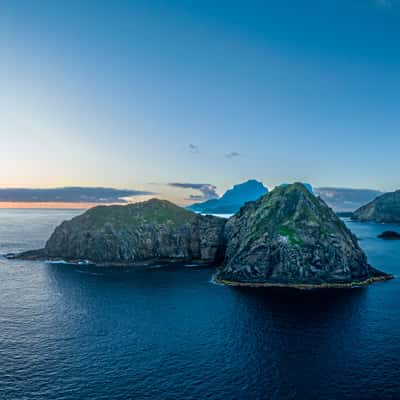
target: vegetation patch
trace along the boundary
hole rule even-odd
[[[303,243],[304,242],[300,239],[298,237],[295,231],[291,228],[285,225],[281,225],[278,229],[278,234],[282,236],[287,238],[290,244],[297,245],[302,245]]]

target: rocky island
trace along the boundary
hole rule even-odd
[[[300,183],[278,187],[255,202],[248,203],[235,215],[228,220],[212,216],[200,215],[163,200],[152,199],[146,202],[120,206],[98,206],[58,226],[45,245],[44,249],[22,253],[16,258],[33,259],[64,260],[70,262],[89,262],[98,265],[125,265],[150,264],[175,261],[208,263],[217,266],[215,281],[222,284],[246,286],[281,286],[302,288],[325,287],[346,287],[366,284],[392,277],[370,266],[354,235],[327,205]]]
[[[373,268],[368,263],[365,255],[359,246],[356,238],[330,208],[319,198],[315,197],[301,182],[290,185],[277,187],[272,192],[253,203],[249,203],[227,222],[224,232],[226,244],[225,258],[215,277],[216,283],[244,286],[289,286],[301,288],[324,287],[348,287],[367,284],[380,280],[390,279],[390,276]]]
[[[249,180],[243,183],[235,185],[230,189],[224,193],[222,197],[217,199],[213,199],[200,203],[195,203],[187,208],[193,211],[210,214],[233,214],[239,211],[242,206],[247,202],[254,201],[269,192],[268,189],[260,182],[256,180]]]
[[[378,238],[379,238],[387,240],[400,240],[400,233],[395,231],[385,231],[379,235]]]
[[[222,256],[221,247],[224,226],[226,220],[212,216],[202,216],[189,211],[165,200],[153,199],[145,202],[127,205],[105,206],[95,207],[76,217],[59,225],[49,239],[44,249],[24,253],[18,256],[20,258],[57,260],[58,259],[74,262],[87,260],[98,265],[133,264],[140,262],[154,260],[158,261],[165,260],[198,261],[217,264]]]
[[[364,222],[369,221],[381,223],[400,223],[400,190],[384,194],[378,197],[374,200],[364,206],[361,207],[353,213],[352,219],[358,221]]]

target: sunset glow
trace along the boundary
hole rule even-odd
[[[66,203],[48,202],[44,203],[28,202],[0,202],[0,209],[4,209],[8,208],[13,209],[43,209],[83,209],[83,210],[91,208],[97,205],[92,203]]]

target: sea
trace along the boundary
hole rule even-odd
[[[92,266],[13,260],[0,257],[0,398],[5,400],[168,399],[400,399],[400,278],[361,288],[317,290],[233,288],[212,284],[213,268],[178,265],[160,268],[97,268]],[[79,210],[36,210],[0,209],[0,253],[5,254],[42,247],[57,224],[78,214]],[[398,277],[400,269],[400,241],[385,241],[377,238],[378,234],[387,229],[400,230],[400,226],[346,221],[347,226],[356,234],[372,265]]]

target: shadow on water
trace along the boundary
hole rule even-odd
[[[212,312],[217,305],[211,304],[212,299],[217,297],[222,300],[218,305],[228,310],[233,309],[241,315],[252,319],[251,326],[256,326],[258,321],[262,324],[266,318],[271,321],[277,320],[309,326],[313,324],[320,325],[341,321],[345,324],[349,321],[354,325],[355,321],[366,306],[368,288],[303,290],[279,288],[246,288],[214,286],[208,283],[209,277],[213,273],[213,268],[185,268],[181,265],[176,264],[160,268],[154,267],[134,268],[112,267],[112,268],[63,265],[46,265],[46,271],[49,281],[61,292],[68,295],[68,300],[73,300],[75,294],[78,299],[90,300],[91,296],[100,297],[108,295],[113,302],[125,296],[131,301],[135,301],[135,295],[149,296],[155,299],[162,293],[177,296],[182,293],[182,301],[186,301],[184,295],[189,291],[194,291],[209,299],[203,302],[209,306],[208,312]]]
[[[336,332],[333,341],[347,340],[346,335],[351,334],[362,328],[363,314],[367,308],[368,288],[313,290],[305,290],[274,288],[257,289],[243,288],[235,288],[235,293],[240,305],[242,315],[246,315],[249,325],[256,336],[268,326],[270,334],[276,332],[279,340],[283,337],[289,338],[308,334],[313,336],[312,346],[319,340],[325,341],[324,336]]]
[[[233,288],[237,302],[237,313],[240,320],[236,325],[235,335],[236,351],[247,353],[250,361],[248,366],[257,377],[265,392],[272,391],[278,398],[290,398],[320,396],[322,392],[334,391],[334,385],[340,385],[341,375],[329,378],[332,370],[339,371],[351,360],[346,351],[351,348],[357,360],[360,340],[363,340],[365,321],[363,317],[368,296],[367,288],[316,290],[304,290],[273,288],[258,289],[242,288]],[[269,374],[270,379],[265,378],[265,373]]]
[[[174,301],[174,305],[187,304],[188,300],[195,302],[194,294],[202,297],[205,308],[204,312],[210,314],[219,312],[226,318],[244,318],[248,323],[239,324],[249,326],[255,329],[263,329],[266,323],[277,323],[289,326],[305,329],[336,325],[336,329],[342,332],[348,326],[356,327],[359,319],[368,307],[368,288],[304,290],[277,288],[239,288],[215,286],[208,282],[214,269],[208,268],[194,269],[176,265],[159,268],[143,269],[86,267],[66,265],[46,265],[46,272],[50,284],[59,292],[64,294],[66,300],[87,303],[96,298],[107,298],[112,303],[118,304],[123,299],[131,303],[138,302],[138,299],[148,298],[156,305],[158,301]]]
[[[367,293],[368,288],[363,287],[348,289],[323,289],[303,290],[287,288],[245,288],[235,287],[234,290],[243,298],[254,306],[260,307],[267,310],[281,312],[285,312],[289,314],[303,313],[305,312],[320,313],[326,315],[332,311],[339,312],[347,310],[354,312],[359,308]]]
[[[212,275],[214,268],[206,266],[196,267],[186,267],[182,264],[177,264],[147,266],[139,267],[118,267],[114,266],[110,267],[82,266],[68,264],[46,265],[46,273],[50,279],[54,279],[62,288],[66,289],[77,286],[84,287],[89,290],[93,287],[97,290],[100,287],[111,289],[124,288],[130,289],[145,290],[161,288],[168,289],[180,288],[183,289],[189,285],[193,286],[205,280],[208,281],[208,276]],[[200,274],[200,278],[198,281],[193,278],[193,274]]]

